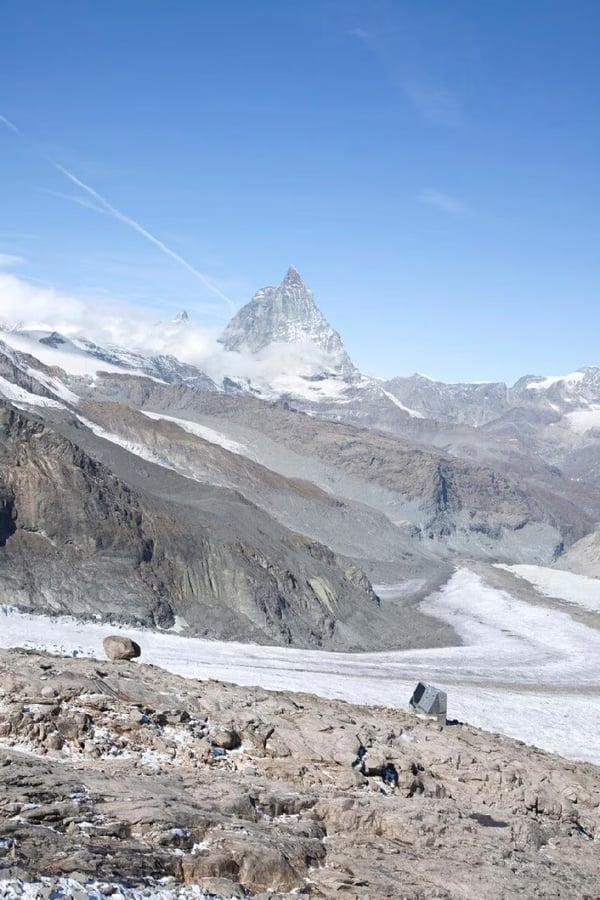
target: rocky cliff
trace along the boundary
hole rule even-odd
[[[179,622],[196,634],[311,646],[379,646],[386,631],[377,599],[363,573],[319,543],[288,531],[235,492],[191,482],[172,472],[121,450],[124,468],[141,487],[133,487],[74,443],[38,421],[5,405],[0,408],[0,595],[3,602],[41,611],[116,619],[168,628]],[[143,491],[144,482],[152,483],[152,491]]]

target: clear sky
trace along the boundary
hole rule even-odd
[[[600,363],[600,3],[596,0],[418,0],[68,0],[2,0],[0,44],[0,111],[28,140],[0,126],[0,263],[20,278],[91,298],[97,308],[104,298],[153,307],[160,316],[186,307],[193,319],[210,326],[224,325],[232,311],[219,292],[239,308],[260,285],[278,283],[290,263],[298,268],[360,369],[378,375],[424,373],[443,380],[513,380],[525,373],[557,374]],[[190,269],[118,216],[51,163],[60,165],[185,261]]]

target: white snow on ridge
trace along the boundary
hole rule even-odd
[[[77,404],[80,400],[79,396],[65,386],[58,378],[47,376],[43,373],[29,366],[25,366],[24,371],[29,375],[36,380],[50,391],[54,393],[63,400],[68,403]]]
[[[195,422],[163,414],[140,410],[144,415],[153,420],[163,420],[171,422],[177,425],[187,432],[193,435],[201,438],[209,442],[220,446],[228,451],[254,460],[255,456],[245,445],[231,440],[221,433],[206,426],[201,425]]]
[[[149,462],[156,464],[173,471],[177,471],[165,458],[155,453],[146,446],[126,439],[114,433],[108,431],[87,418],[78,415],[77,419],[99,437],[121,447],[131,453]]]
[[[0,394],[13,403],[18,406],[25,404],[34,406],[64,409],[64,405],[57,401],[47,397],[31,393],[0,376]]]
[[[600,406],[592,406],[587,409],[579,410],[569,413],[565,417],[568,425],[571,430],[577,434],[583,434],[592,429],[600,427]]]
[[[497,567],[509,571],[533,585],[542,595],[566,601],[595,612],[600,612],[600,580],[598,579],[561,570],[545,568],[541,566],[520,564],[522,565],[498,565]]]
[[[257,376],[251,380],[252,389],[259,391],[261,398],[269,400],[277,399],[284,395],[308,401],[329,401],[344,402],[344,396],[350,384],[332,376],[319,381],[312,381],[308,378],[291,372],[272,373],[268,379]]]
[[[411,417],[424,419],[424,415],[417,411],[406,406],[391,393],[387,391],[382,388],[382,393],[395,405],[402,410],[408,413]]]
[[[585,759],[600,764],[600,632],[574,621],[568,614],[542,606],[534,606],[486,584],[470,570],[460,569],[445,587],[422,603],[422,610],[453,625],[464,642],[463,646],[379,653],[334,653],[192,639],[169,633],[160,633],[110,626],[110,630],[121,630],[141,643],[143,658],[174,672],[192,678],[216,678],[240,684],[309,692],[359,703],[405,708],[417,680],[427,680],[449,691],[449,716],[494,731],[499,731],[573,759]],[[102,643],[109,626],[22,614],[5,606],[0,609],[0,647],[25,646],[102,657]]]
[[[139,371],[135,372],[103,361],[76,347],[74,343],[67,340],[64,348],[60,349],[47,344],[43,344],[36,338],[34,333],[26,334],[0,330],[0,341],[20,352],[28,354],[49,367],[58,367],[70,375],[79,376],[94,376],[99,372],[139,375]],[[47,333],[38,333],[42,336]]]
[[[575,372],[562,376],[547,376],[538,381],[531,382],[525,386],[529,390],[545,390],[557,383],[563,382],[566,384],[574,384],[581,381],[585,378],[585,373],[581,372]]]

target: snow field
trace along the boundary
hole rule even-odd
[[[527,581],[545,596],[562,600],[595,612],[600,612],[600,580],[590,577],[559,570],[533,565],[499,565],[498,568],[503,568],[508,571]]]
[[[224,435],[211,428],[199,424],[195,422],[163,414],[140,410],[144,415],[153,420],[163,420],[174,423],[187,432],[219,446],[235,454],[244,456],[251,459],[255,459],[254,455],[249,448],[242,444],[231,440]]]
[[[103,657],[102,640],[110,632],[125,632],[142,646],[142,659],[186,677],[202,679],[211,678],[270,689],[300,691],[361,704],[405,708],[417,681],[426,680],[448,691],[448,716],[494,732],[500,732],[567,757],[600,763],[600,632],[574,621],[566,612],[531,604],[492,587],[468,569],[459,569],[441,591],[428,597],[420,609],[453,625],[463,642],[463,646],[377,653],[337,653],[195,639],[168,632],[156,632],[26,614],[8,606],[0,607],[0,647],[25,646],[63,654]]]

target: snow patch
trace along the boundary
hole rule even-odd
[[[72,342],[67,339],[60,349],[47,344],[40,343],[40,336],[47,337],[47,332],[33,333],[20,333],[12,331],[0,330],[0,340],[19,352],[27,353],[49,367],[57,367],[69,374],[77,376],[84,376],[95,375],[99,372],[139,375],[139,372],[128,372],[123,368],[103,362],[79,349]]]
[[[600,580],[590,577],[534,565],[500,565],[496,566],[511,572],[527,581],[545,596],[562,600],[595,612],[600,612]]]
[[[387,391],[382,388],[382,393],[393,403],[399,408],[407,413],[412,417],[424,419],[424,415],[417,411],[406,406],[402,403],[391,393]]]
[[[123,438],[116,434],[106,430],[92,421],[82,416],[77,415],[78,421],[91,430],[94,434],[119,446],[131,453],[149,462],[156,464],[173,471],[178,471],[163,457],[155,453],[146,446]]]
[[[29,366],[25,366],[24,371],[33,378],[49,390],[68,403],[77,404],[80,398],[74,392],[70,390],[57,378],[48,376],[37,370]]]
[[[566,414],[565,418],[570,429],[577,434],[583,434],[592,429],[596,428],[600,428],[600,406],[591,406],[587,409],[579,410],[572,412]]]
[[[25,404],[33,406],[62,409],[66,409],[63,404],[55,400],[29,392],[0,376],[0,393],[8,400],[17,404]]]
[[[545,390],[558,383],[564,383],[568,385],[576,384],[585,378],[585,373],[581,372],[576,372],[561,376],[547,376],[538,381],[532,382],[526,385],[527,390]]]
[[[231,440],[221,433],[206,426],[187,420],[167,415],[141,410],[144,415],[153,420],[163,420],[171,422],[177,425],[185,431],[193,435],[201,438],[209,442],[220,446],[230,452],[247,457],[251,459],[256,459],[247,446]]]

